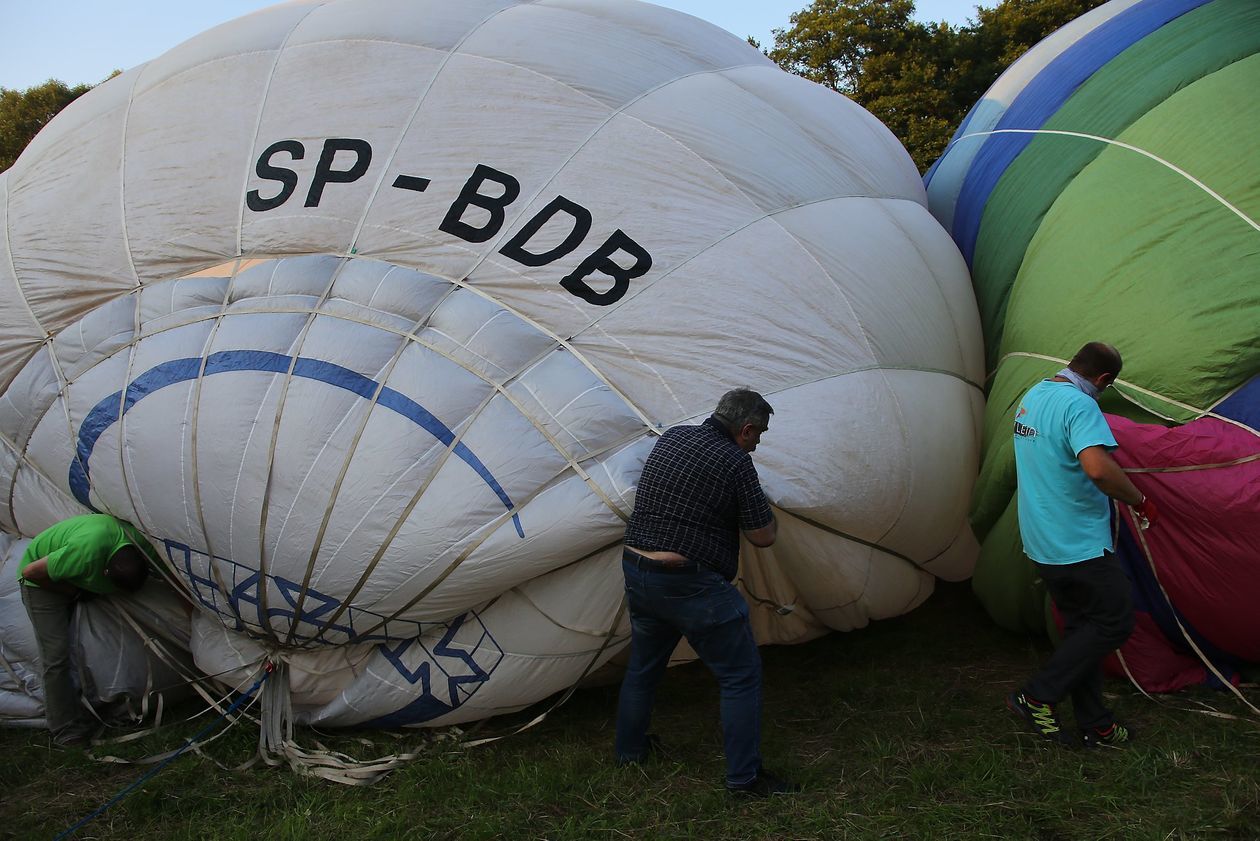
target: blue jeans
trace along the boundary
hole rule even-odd
[[[630,661],[620,689],[615,750],[618,760],[641,761],[646,755],[646,737],[658,683],[679,640],[684,636],[719,683],[721,699],[720,710],[729,786],[750,782],[760,772],[761,661],[749,621],[749,606],[737,590],[718,573],[702,566],[693,571],[678,573],[641,568],[632,561],[622,559],[632,628]]]

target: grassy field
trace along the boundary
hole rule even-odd
[[[1119,681],[1108,684],[1118,713],[1139,729],[1141,742],[1125,750],[1066,751],[1021,734],[1002,704],[1004,693],[1046,655],[1046,644],[997,630],[976,604],[967,585],[943,585],[926,605],[908,616],[801,646],[766,648],[764,750],[767,766],[806,785],[804,794],[764,801],[736,803],[725,794],[715,684],[699,665],[671,670],[661,690],[654,729],[664,740],[666,754],[641,768],[615,768],[610,758],[617,687],[583,690],[534,729],[490,745],[463,749],[452,739],[430,742],[426,756],[367,788],[347,788],[274,768],[231,773],[196,755],[185,755],[74,837],[102,839],[466,839],[689,838],[702,839],[1260,839],[1260,721],[1197,714],[1206,707],[1241,716],[1243,709],[1230,695],[1203,690],[1149,701]],[[52,749],[45,733],[0,729],[0,837],[53,838],[140,776],[141,768],[93,763],[81,753]],[[236,763],[250,755],[255,736],[239,727],[208,749],[219,761]],[[424,740],[366,733],[378,747],[340,743],[372,757]],[[168,732],[151,750],[178,745],[178,735]],[[484,732],[506,729],[508,722],[494,722]]]

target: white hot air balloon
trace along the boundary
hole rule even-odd
[[[94,508],[130,521],[152,539],[193,609],[189,645],[198,668],[244,687],[265,656],[288,663],[288,697],[297,721],[334,725],[443,725],[518,709],[571,685],[626,645],[619,547],[641,465],[661,429],[703,419],[728,388],[745,385],[765,394],[777,412],[755,460],[781,526],[772,550],[744,549],[741,579],[761,642],[790,643],[903,613],[928,597],[935,579],[969,576],[976,550],[965,516],[977,466],[982,372],[979,326],[964,261],[927,209],[923,185],[907,153],[876,119],[841,96],[783,72],[739,38],[685,14],[629,0],[338,0],[287,3],[218,27],[96,88],[58,116],[0,181],[0,528],[27,538],[62,518]]]

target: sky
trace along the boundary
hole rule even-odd
[[[220,23],[273,4],[276,0],[0,0],[0,14],[8,36],[0,53],[0,87],[22,90],[54,77],[72,86],[82,83],[97,84],[116,69],[128,69],[156,57],[185,40]],[[810,0],[655,0],[658,4],[678,9],[716,24],[742,38],[751,35],[767,48],[773,44],[772,29],[788,27],[790,15],[809,5]],[[916,18],[925,21],[944,21],[959,26],[975,15],[976,0],[916,0]],[[994,6],[998,0],[986,0],[985,5]]]

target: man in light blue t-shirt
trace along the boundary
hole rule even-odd
[[[1109,454],[1117,445],[1096,400],[1116,380],[1123,362],[1116,348],[1098,341],[1084,345],[1064,370],[1030,388],[1016,410],[1013,433],[1017,475],[1019,524],[1025,552],[1034,562],[1064,621],[1064,637],[1042,670],[1007,698],[1007,705],[1045,739],[1071,746],[1078,743],[1064,732],[1054,706],[1070,695],[1085,746],[1115,745],[1130,741],[1131,731],[1116,721],[1102,698],[1102,660],[1128,638],[1134,623],[1129,581],[1114,552],[1110,516],[1111,498],[1132,505],[1140,521],[1149,525],[1155,518],[1154,508]]]

